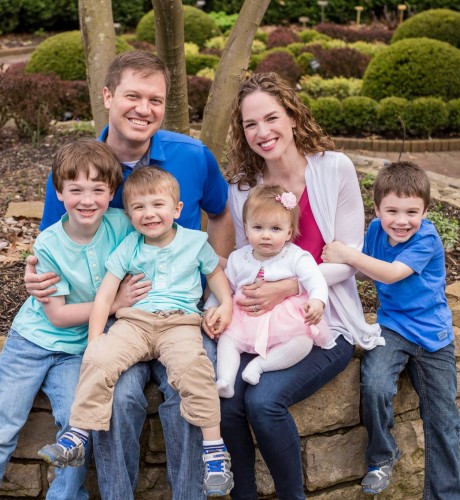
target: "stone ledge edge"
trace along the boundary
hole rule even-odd
[[[362,150],[386,152],[397,152],[401,150],[402,144],[402,140],[367,139],[340,137],[332,137],[337,149],[358,150]],[[460,150],[460,138],[452,139],[437,139],[415,140],[406,140],[404,143],[404,152],[437,152],[456,151]]]

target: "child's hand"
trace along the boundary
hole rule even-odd
[[[225,329],[231,321],[231,315],[232,313],[231,306],[221,305],[217,307],[212,307],[207,310],[204,315],[203,328],[209,337],[216,340]]]
[[[304,308],[306,313],[305,318],[305,323],[308,325],[315,325],[319,323],[322,318],[325,305],[323,302],[318,299],[311,299],[305,304]]]
[[[323,262],[328,263],[337,263],[348,264],[348,257],[350,248],[338,241],[335,241],[331,243],[324,246],[322,252],[321,258]]]

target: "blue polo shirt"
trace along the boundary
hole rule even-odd
[[[150,146],[147,157],[141,160],[140,165],[157,165],[168,171],[175,176],[179,183],[181,194],[180,199],[185,205],[177,222],[184,227],[191,229],[201,229],[201,209],[210,214],[217,215],[223,212],[226,205],[228,187],[215,158],[206,146],[200,141],[182,134],[163,130],[159,130],[151,139]],[[63,204],[57,198],[50,174],[46,188],[45,205],[40,227],[41,231],[58,221],[65,212]],[[109,206],[117,208],[123,208],[122,199],[122,185],[116,193]],[[122,163],[124,180],[130,175],[133,170]],[[108,125],[102,132],[98,139],[103,142],[106,138],[108,133]]]
[[[415,273],[393,284],[387,284],[377,281],[375,283],[380,304],[377,313],[377,322],[382,325],[398,333],[408,340],[420,346],[430,352],[434,352],[451,343],[453,339],[452,317],[445,294],[446,279],[443,245],[434,226],[430,221],[423,219],[420,229],[408,241],[391,246],[388,241],[388,236],[383,229],[379,219],[374,219],[369,226],[364,242],[363,253],[380,260],[388,262],[399,261],[411,268]]]

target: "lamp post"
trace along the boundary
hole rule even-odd
[[[328,4],[328,1],[326,0],[318,0],[317,3],[321,10],[321,22],[324,22],[325,20],[325,8]]]
[[[355,6],[356,14],[356,25],[358,26],[360,25],[361,13],[363,11],[363,7],[361,6]]]
[[[309,21],[309,17],[305,16],[300,16],[298,19],[298,20],[302,25],[303,29],[306,29],[306,25]]]
[[[404,12],[407,8],[408,7],[404,4],[399,4],[397,7],[399,14],[399,20],[398,24],[400,24],[403,22]]]

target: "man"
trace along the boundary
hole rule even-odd
[[[145,51],[133,51],[118,55],[109,67],[103,91],[104,103],[109,112],[109,122],[99,138],[112,148],[124,168],[124,180],[138,166],[157,165],[172,173],[179,182],[184,209],[177,223],[192,229],[200,229],[202,208],[207,214],[209,241],[218,255],[227,257],[232,248],[233,227],[227,203],[227,185],[212,154],[202,143],[182,134],[159,130],[164,117],[169,86],[169,77],[166,65],[157,57]],[[139,440],[146,414],[146,402],[143,389],[152,375],[166,398],[159,410],[166,443],[168,479],[173,491],[173,500],[192,500],[205,498],[202,490],[203,466],[201,458],[201,433],[199,428],[190,425],[179,414],[180,397],[167,383],[166,371],[158,361],[136,364],[121,376],[115,388],[111,431],[94,433],[94,448],[100,493],[104,500],[128,500],[134,498],[133,493],[137,485],[140,447]],[[60,279],[51,273],[37,275],[34,268],[35,260],[30,257],[25,274],[27,291],[43,301],[54,289],[46,289]],[[41,230],[55,222],[65,212],[48,181]],[[129,280],[133,304],[150,288],[150,282],[140,281],[142,274]],[[215,345],[204,337],[210,360],[215,362]],[[122,207],[121,187],[114,197],[111,206]]]

